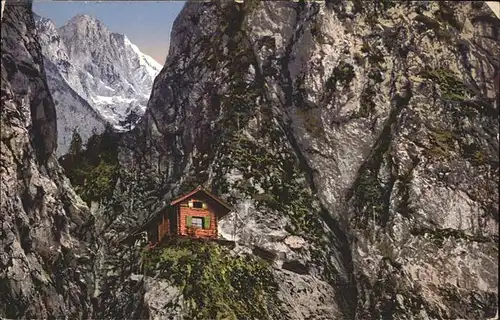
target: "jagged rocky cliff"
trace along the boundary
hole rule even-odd
[[[284,310],[280,315],[296,319],[442,319],[491,317],[497,312],[498,282],[498,114],[497,91],[500,22],[483,2],[362,2],[328,1],[321,3],[266,2],[246,1],[241,4],[230,2],[188,3],[174,24],[170,53],[165,67],[156,80],[146,113],[137,128],[124,139],[119,158],[123,168],[115,191],[103,217],[113,231],[125,233],[150,215],[162,202],[198,184],[205,184],[237,208],[235,216],[222,223],[221,233],[232,238],[236,220],[239,249],[259,247],[277,254],[272,269]],[[160,319],[175,308],[177,299],[162,297],[163,304],[170,307],[150,314]],[[146,291],[146,305],[156,305],[159,297]]]
[[[94,221],[86,204],[76,195],[58,163],[54,154],[57,142],[56,114],[54,104],[46,84],[40,47],[34,34],[34,23],[29,4],[5,5],[2,1],[1,46],[1,93],[0,218],[1,222],[0,235],[1,242],[0,257],[0,317],[11,319],[61,319],[90,318],[93,311],[91,297],[94,291],[94,252],[96,248]]]
[[[498,86],[500,22],[483,2],[359,2],[328,1],[320,3],[215,1],[210,3],[188,2],[174,24],[168,62],[155,81],[145,116],[130,133],[105,135],[90,149],[73,157],[98,157],[89,184],[75,184],[93,205],[92,214],[72,190],[53,156],[57,137],[54,107],[44,79],[43,65],[30,8],[8,5],[2,20],[2,103],[1,204],[2,234],[0,315],[10,318],[54,318],[145,319],[481,319],[495,316],[498,306]],[[220,224],[221,234],[238,242],[233,251],[214,244],[173,244],[141,255],[141,244],[117,243],[165,202],[200,183],[211,189],[235,207],[235,213]]]
[[[74,130],[78,133],[85,144],[93,134],[101,134],[105,129],[106,124],[110,124],[116,130],[129,130],[134,127],[138,119],[143,115],[155,77],[161,69],[160,65],[150,57],[144,54],[123,35],[110,32],[102,22],[88,15],[81,14],[74,17],[58,29],[51,20],[35,15],[36,31],[41,44],[48,84],[56,106],[59,133],[57,155],[62,155],[68,152]]]

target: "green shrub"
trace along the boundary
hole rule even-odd
[[[438,85],[442,93],[442,97],[448,100],[453,100],[457,101],[469,99],[469,96],[473,94],[458,77],[458,76],[449,70],[445,69],[432,69],[421,72],[421,76],[427,79],[431,80]]]
[[[82,198],[88,202],[92,200],[96,200],[98,201],[105,198],[112,193],[117,172],[117,166],[107,163],[103,159],[96,167],[87,167],[85,171],[84,170],[76,169],[84,178],[84,184],[75,186],[77,191],[79,192]]]
[[[354,79],[355,75],[353,66],[348,63],[344,62],[341,62],[338,66],[334,68],[332,76],[341,84],[346,86],[350,84],[350,82]]]
[[[61,157],[59,160],[67,175],[78,194],[88,203],[92,201],[100,201],[109,197],[112,193],[118,177],[117,145],[116,138],[111,129],[112,128],[108,128],[103,134],[92,136],[87,143],[87,147],[83,150],[81,137],[75,131],[70,146],[69,153]]]
[[[249,256],[239,257],[230,256],[228,249],[209,242],[194,241],[174,242],[175,240],[162,247],[153,249],[144,253],[143,261],[146,274],[159,276],[170,280],[172,284],[180,288],[186,303],[188,319],[276,319],[276,314],[280,313],[280,302],[276,294],[278,289],[269,266],[266,261],[256,259]]]
[[[430,135],[431,146],[427,151],[428,155],[432,156],[436,158],[445,158],[449,157],[451,153],[454,149],[454,143],[457,138],[451,131],[441,130],[436,130],[432,131],[429,131]]]

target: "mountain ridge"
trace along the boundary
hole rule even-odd
[[[63,26],[56,27],[52,20],[34,14],[35,20],[44,58],[53,68],[48,68],[49,89],[54,96],[59,120],[58,124],[60,133],[58,152],[59,156],[67,152],[74,129],[80,135],[84,143],[94,134],[102,133],[105,126],[109,124],[117,131],[126,131],[132,129],[145,110],[150,91],[155,77],[162,68],[154,59],[142,53],[125,35],[111,32],[100,20],[87,14],[79,14],[68,20]],[[67,97],[64,93],[68,86],[82,99],[76,99],[71,92]]]

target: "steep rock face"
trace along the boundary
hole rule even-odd
[[[154,78],[161,69],[160,65],[150,57],[144,54],[123,35],[110,32],[100,21],[87,15],[78,15],[68,21],[67,25],[57,28],[51,20],[35,16],[37,34],[40,40],[48,77],[49,88],[56,104],[58,119],[59,138],[57,154],[61,155],[67,153],[74,129],[79,133],[84,143],[94,134],[102,133],[107,122],[118,130],[131,130],[144,112]]]
[[[96,243],[93,219],[88,208],[75,193],[54,156],[57,140],[56,116],[54,104],[46,84],[40,47],[35,36],[35,27],[30,5],[7,4],[2,16],[1,81],[1,145],[0,168],[1,174],[0,197],[1,240],[0,261],[0,316],[12,319],[67,319],[91,317],[93,307],[91,299],[94,289],[93,253],[96,249]]]
[[[221,234],[237,239],[241,248],[258,246],[277,254],[273,272],[280,285],[280,296],[290,318],[297,319],[371,318],[480,318],[494,316],[497,307],[498,209],[498,111],[494,80],[499,70],[499,22],[484,3],[446,3],[328,2],[324,4],[245,1],[244,5],[231,2],[188,3],[175,22],[166,67],[157,78],[145,116],[135,130],[124,139],[120,159],[123,169],[112,203],[115,209],[102,217],[120,234],[143,220],[171,197],[203,183],[235,206],[237,214],[221,223]],[[305,272],[283,270],[294,262]],[[308,299],[299,296],[308,291]]]

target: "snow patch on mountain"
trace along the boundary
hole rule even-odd
[[[58,71],[57,67],[49,60],[44,59],[44,65],[47,77],[47,83],[54,101],[56,110],[58,141],[58,146],[56,152],[58,157],[68,153],[74,131],[80,135],[82,142],[86,143],[93,135],[101,133],[105,130],[106,122],[87,102],[71,88]]]
[[[162,66],[152,58],[142,53],[137,46],[130,42],[130,41],[125,35],[124,41],[125,45],[130,47],[137,55],[139,57],[139,61],[141,66],[144,66],[146,72],[154,79],[159,72],[162,68]]]
[[[106,124],[110,124],[116,131],[126,131],[132,129],[145,111],[154,80],[162,66],[152,58],[144,54],[124,35],[112,32],[100,21],[88,15],[81,14],[72,18],[64,25],[58,28],[51,20],[35,15],[37,32],[45,62],[49,88],[54,97],[58,119],[59,134],[58,155],[67,153],[73,130],[78,131],[84,144],[93,133],[102,133]]]

